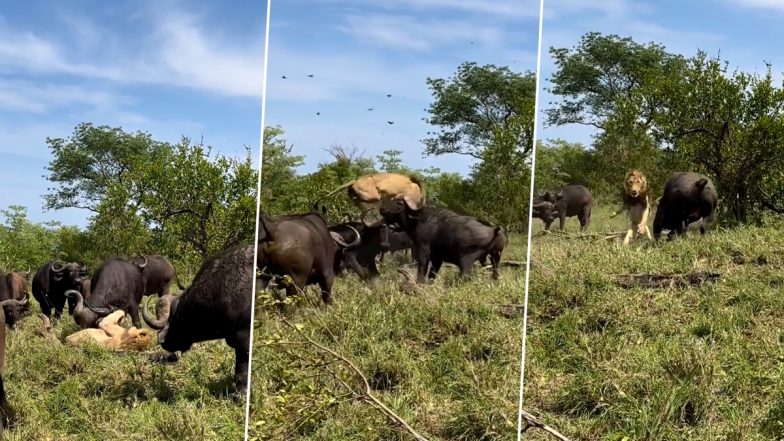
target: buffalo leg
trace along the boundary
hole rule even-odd
[[[433,259],[435,260],[431,260],[430,270],[428,274],[428,278],[431,279],[435,279],[438,273],[439,272],[443,262],[442,261],[438,259]]]
[[[64,296],[61,298],[59,298],[53,301],[54,305],[55,312],[54,313],[54,318],[56,319],[60,319],[62,315],[62,314],[66,301],[65,297]],[[69,303],[69,312],[71,312],[71,308]]]
[[[159,297],[162,297],[169,294],[170,292],[171,281],[168,281],[163,284],[161,288],[159,294],[158,292]],[[148,293],[151,294],[153,293]]]
[[[368,277],[367,270],[359,264],[355,252],[349,252],[345,254],[345,261],[348,266],[363,280]]]
[[[126,312],[130,317],[133,325],[138,328],[141,328],[142,326],[140,318],[140,314],[138,304],[131,303],[131,304]]]
[[[474,263],[478,258],[477,254],[470,254],[461,257],[459,263],[459,272],[460,278],[464,280],[469,278]]]
[[[489,254],[492,267],[492,277],[494,280],[499,278],[499,269],[501,257],[501,252],[493,252]]]
[[[559,214],[559,229],[562,230],[564,229],[566,217],[565,213],[561,214],[560,212]]]
[[[581,214],[579,218],[581,229],[581,231],[587,229],[590,223],[591,209],[590,205],[584,207]]]
[[[227,339],[229,346],[235,348],[235,369],[234,380],[235,388],[238,394],[242,395],[246,394],[248,376],[249,356],[250,340],[249,335],[249,331],[241,331],[230,341]]]
[[[428,266],[431,262],[429,254],[426,247],[421,247],[416,251],[417,259],[417,283],[424,283],[428,276]]]
[[[331,290],[334,280],[334,274],[322,274],[319,278],[318,284],[321,290],[321,294],[323,303],[327,305],[332,303],[331,294]]]

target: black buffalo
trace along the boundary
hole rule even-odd
[[[65,263],[58,261],[52,261],[43,265],[36,273],[32,281],[32,292],[33,296],[39,304],[42,312],[46,317],[50,317],[54,308],[54,318],[60,318],[66,301],[65,291],[72,289],[79,289],[82,280],[89,275],[84,265],[77,263]],[[69,312],[73,312],[75,304],[69,301]]]
[[[577,216],[580,224],[580,229],[584,230],[589,226],[593,201],[591,193],[587,188],[581,185],[567,185],[560,190],[555,196],[554,206],[554,213],[559,219],[559,229],[563,230],[565,223],[567,217]]]
[[[700,231],[703,235],[708,227],[715,219],[715,211],[718,200],[718,195],[711,180],[704,175],[692,172],[677,172],[671,176],[665,185],[663,194],[659,202],[653,225],[654,236],[658,240],[663,229],[669,230],[668,239],[672,239],[676,235],[684,235],[689,224],[701,220]]]
[[[118,309],[125,311],[131,318],[133,325],[140,329],[141,323],[139,312],[139,306],[144,293],[144,285],[141,271],[138,266],[119,258],[109,258],[95,272],[91,285],[91,293],[84,303],[87,308],[82,310],[82,314],[90,314],[89,310],[98,316],[103,317]],[[78,324],[89,322],[89,318],[77,317],[75,310],[74,317]]]
[[[531,217],[540,219],[544,222],[545,230],[548,230],[555,218],[556,212],[555,203],[556,199],[549,194],[551,193],[547,193],[541,197],[533,198]]]
[[[374,279],[380,275],[375,262],[376,256],[383,251],[382,244],[382,227],[369,227],[361,222],[350,222],[327,227],[333,240],[337,245],[333,266],[335,274],[340,273],[344,267],[348,267],[364,280]]]
[[[146,256],[137,256],[128,260],[133,264],[139,266],[142,270],[142,275],[144,283],[144,295],[158,294],[159,297],[169,294],[171,284],[174,280],[181,291],[185,288],[177,277],[174,267],[166,257],[159,255],[150,255]]]
[[[264,214],[260,214],[258,238],[258,246],[257,265],[264,274],[272,276],[290,276],[293,282],[286,288],[288,296],[304,290],[307,285],[316,284],[320,286],[323,303],[327,304],[331,302],[331,290],[334,279],[334,262],[337,246],[327,227],[325,219],[319,213],[310,213],[302,215],[285,215],[273,220],[267,219]]]
[[[151,328],[159,331],[158,340],[164,350],[172,352],[189,350],[194,343],[217,339],[225,339],[226,343],[235,350],[235,372],[234,379],[236,390],[243,394],[247,385],[250,339],[252,294],[252,284],[254,273],[254,245],[234,247],[224,251],[220,255],[205,262],[198,271],[191,286],[178,296],[166,295],[161,297],[158,303],[156,318],[151,317],[143,307],[142,313],[145,321]]]
[[[387,252],[392,253],[400,251],[411,251],[412,243],[411,239],[405,231],[400,231],[390,228],[388,239],[388,246],[386,249],[382,249],[379,257],[379,261],[384,262],[384,257]]]
[[[5,307],[12,306],[18,308],[27,304],[27,296],[24,300],[8,299],[0,301],[0,438],[2,438],[2,431],[14,420],[14,412],[7,400],[4,381],[5,354],[6,348],[5,342],[6,338],[6,319],[4,311]]]
[[[448,209],[436,207],[425,207],[413,210],[403,199],[383,199],[380,212],[388,224],[400,226],[411,237],[413,244],[412,251],[418,267],[417,281],[421,283],[428,277],[434,278],[444,262],[457,265],[463,278],[469,275],[475,262],[487,254],[491,260],[493,278],[497,278],[501,253],[506,241],[505,235],[500,227],[488,225],[474,217],[458,214]],[[428,266],[432,267],[428,273]]]

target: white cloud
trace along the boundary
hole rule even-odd
[[[46,83],[39,83],[23,80],[0,80],[0,110],[11,111],[18,111],[34,113],[43,113],[77,104],[85,104],[93,108],[101,110],[109,109],[122,104],[130,102],[130,98],[108,92],[97,91],[87,87]]]
[[[758,9],[771,9],[780,11],[784,11],[784,0],[734,0],[728,3],[732,5],[751,8]]]
[[[261,98],[263,50],[262,36],[254,39],[251,34],[244,43],[230,42],[220,36],[208,34],[205,24],[192,16],[181,12],[167,11],[165,15],[158,13],[147,16],[149,29],[143,31],[151,37],[144,40],[144,46],[134,53],[129,49],[101,53],[98,46],[87,56],[76,59],[71,45],[8,26],[5,22],[0,22],[0,72],[10,73],[19,72],[49,74],[63,74],[90,79],[97,79],[129,84],[159,84],[189,88],[225,96]],[[76,41],[91,38],[118,40],[117,35],[106,34],[107,30],[82,19],[71,21],[70,29],[75,32]]]
[[[490,45],[496,44],[503,38],[497,26],[484,26],[464,21],[430,19],[424,20],[404,15],[377,15],[346,15],[346,23],[338,28],[360,41],[369,42],[397,49],[422,51],[431,50],[442,45],[458,42]]]
[[[523,17],[532,18],[538,18],[539,8],[539,0],[389,0],[378,2],[370,2],[366,0],[321,0],[328,3],[359,5],[364,9],[371,7],[392,10],[408,9],[415,10],[452,10],[465,13],[493,15],[515,19]]]

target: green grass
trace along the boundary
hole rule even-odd
[[[403,262],[402,256],[392,256],[381,269],[382,277],[370,286],[352,274],[337,279],[333,291],[335,304],[326,308],[316,304],[316,288],[308,289],[309,302],[299,299],[285,311],[287,320],[301,327],[303,333],[350,359],[368,376],[376,396],[422,434],[432,440],[516,440],[522,317],[501,314],[496,304],[522,304],[524,268],[502,268],[499,281],[491,281],[489,272],[478,268],[470,281],[459,283],[456,267],[445,265],[435,282],[412,294],[400,288],[402,277],[394,270]],[[352,397],[337,378],[358,391],[361,381],[333,357],[325,356],[279,319],[273,309],[258,307],[254,338],[250,430],[251,439],[356,440],[408,440],[412,438],[392,424],[368,403]],[[514,234],[502,260],[525,261],[526,237]]]
[[[62,343],[65,336],[79,329],[70,316],[66,316],[55,325],[50,335],[43,334],[37,306],[34,301],[30,308],[34,312],[7,334],[5,384],[8,397],[18,416],[16,426],[5,434],[5,440],[242,440],[244,435],[245,405],[231,398],[234,354],[221,340],[197,344],[175,364],[161,365],[148,360],[150,353],[160,351],[157,343],[145,353],[117,353],[95,346],[75,348]]]
[[[524,395],[524,408],[574,440],[747,440],[784,439],[784,257],[784,228],[779,220],[766,227],[745,227],[714,230],[702,238],[697,231],[675,241],[656,244],[643,239],[626,247],[617,242],[595,241],[553,234],[533,237]],[[624,289],[614,284],[614,275],[629,273],[663,273],[709,271],[722,274],[718,282],[697,287],[653,289]],[[619,231],[626,227],[624,216],[609,220],[610,209],[596,206],[589,232]],[[527,440],[549,440],[547,433],[530,428]],[[567,220],[567,229],[574,234],[578,225],[575,217]],[[535,220],[535,232],[541,229],[541,221]]]

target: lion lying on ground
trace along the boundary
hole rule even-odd
[[[70,335],[65,338],[66,343],[72,346],[78,346],[91,342],[108,349],[122,351],[127,351],[131,350],[140,351],[145,349],[149,346],[153,333],[150,329],[141,329],[134,327],[124,328],[117,323],[126,315],[123,310],[118,310],[99,320],[98,324],[99,328],[89,328],[78,331]]]
[[[616,217],[621,211],[628,210],[628,218],[631,224],[625,236],[623,243],[627,246],[632,238],[636,240],[639,235],[645,235],[652,240],[652,234],[647,224],[650,211],[650,206],[647,179],[641,171],[637,170],[632,170],[627,174],[624,184],[623,202],[621,208],[610,216]]]

